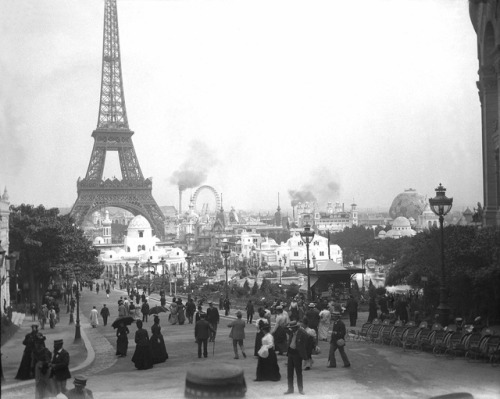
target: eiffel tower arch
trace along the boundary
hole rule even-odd
[[[79,225],[83,224],[84,219],[94,211],[104,207],[116,207],[124,209],[135,215],[141,214],[149,221],[154,233],[159,237],[164,238],[164,216],[152,195],[152,179],[144,179],[135,150],[132,139],[134,132],[129,129],[124,96],[119,40],[118,22],[116,0],[105,0],[102,73],[100,103],[97,128],[93,132],[94,144],[89,164],[85,178],[77,180],[77,199],[71,210],[71,214]],[[103,179],[106,156],[109,151],[118,151],[122,179]]]

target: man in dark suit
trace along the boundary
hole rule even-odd
[[[350,325],[351,327],[355,327],[358,316],[358,302],[355,300],[353,295],[350,295],[350,297],[346,305],[346,311],[348,312],[350,320]],[[389,313],[387,309],[387,314]]]
[[[254,310],[254,306],[251,300],[249,300],[246,306],[247,318],[247,323],[251,324],[253,320]]]
[[[195,325],[195,333],[194,331],[196,341],[198,345],[198,357],[201,358],[202,352],[202,343],[203,345],[203,355],[206,359],[208,355],[207,345],[208,339],[211,334],[215,334],[215,332],[209,323],[206,319],[206,313],[200,313],[200,319]]]
[[[67,379],[71,377],[70,373],[69,368],[70,357],[68,352],[63,348],[63,340],[59,339],[54,341],[54,347],[53,356],[51,364],[51,377],[53,378],[54,384],[56,388],[56,394],[62,393],[66,393],[66,383]]]
[[[209,303],[209,308],[207,308],[206,314],[206,318],[211,327],[211,333],[209,338],[209,342],[214,342],[217,330],[217,327],[220,319],[219,312],[217,308],[213,306],[213,302],[209,300],[208,305]]]
[[[108,317],[110,316],[109,308],[107,308],[106,304],[103,304],[103,308],[101,309],[100,313],[103,319],[103,323],[105,327],[107,324]]]
[[[288,355],[287,371],[288,389],[284,394],[292,394],[294,391],[293,381],[294,383],[294,370],[297,375],[297,384],[300,394],[304,395],[303,387],[302,364],[302,360],[307,358],[307,349],[308,335],[303,326],[296,321],[292,321],[288,326],[287,333],[289,337],[288,340],[288,346],[287,357]]]
[[[345,339],[346,329],[345,324],[341,321],[339,312],[334,311],[332,314],[333,320],[332,334],[331,336],[329,356],[329,368],[335,368],[336,366],[335,351],[338,349],[344,364],[344,368],[350,368],[350,363],[345,352]]]
[[[316,331],[316,337],[318,334],[318,329],[320,318],[319,313],[320,313],[316,306],[316,304],[311,302],[308,306],[308,309],[305,316],[308,320],[309,322],[308,327]]]

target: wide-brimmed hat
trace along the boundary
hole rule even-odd
[[[282,306],[278,306],[277,305],[276,310],[283,310],[283,307]]]
[[[316,304],[311,302],[308,306],[311,308],[317,307],[316,306]]]

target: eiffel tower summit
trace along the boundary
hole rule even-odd
[[[135,215],[142,215],[149,221],[155,234],[159,237],[164,237],[164,217],[152,194],[152,179],[144,179],[132,140],[133,131],[129,129],[125,103],[121,65],[117,9],[116,0],[105,0],[102,75],[100,101],[97,128],[93,132],[94,144],[85,178],[77,180],[77,199],[71,210],[71,214],[80,226],[87,216],[104,207],[117,207],[128,211]],[[106,156],[109,151],[118,151],[122,179],[103,179]]]

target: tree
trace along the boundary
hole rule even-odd
[[[449,292],[449,304],[456,315],[468,318],[480,315],[491,320],[500,320],[500,309],[497,305],[500,301],[500,229],[491,227],[478,229],[471,226],[448,226],[444,228],[446,286]],[[404,247],[402,255],[387,275],[386,285],[407,284],[419,288],[423,287],[422,277],[427,277],[426,290],[426,302],[437,305],[439,301],[439,288],[441,280],[441,242],[439,229],[433,229],[415,235]]]
[[[246,279],[244,285],[243,283],[243,288],[244,288],[246,293],[249,293],[251,289],[249,284],[248,279]]]
[[[73,278],[75,269],[79,269],[81,281],[86,281],[97,278],[101,275],[103,268],[97,261],[98,251],[92,247],[90,242],[76,226],[74,220],[68,215],[61,216],[57,208],[47,209],[41,205],[37,206],[23,204],[19,206],[11,206],[11,210],[9,222],[10,226],[9,238],[11,251],[19,251],[20,256],[16,266],[16,271],[19,281],[28,283],[29,292],[24,294],[25,300],[40,303],[43,294],[51,281],[59,282]]]
[[[265,278],[263,278],[260,288],[260,292],[265,293],[263,294],[269,293],[270,289],[270,281]]]
[[[257,280],[255,280],[254,284],[251,290],[251,295],[254,296],[258,293],[259,286],[258,288]]]
[[[387,239],[383,240],[375,239],[374,229],[367,229],[362,226],[352,226],[354,227],[344,229],[343,231],[335,233],[331,236],[331,242],[338,245],[342,248],[345,263],[354,262],[359,264],[362,255],[365,259],[374,258],[382,264],[390,263],[394,259],[398,259],[406,242],[412,238],[406,237],[397,240]]]

